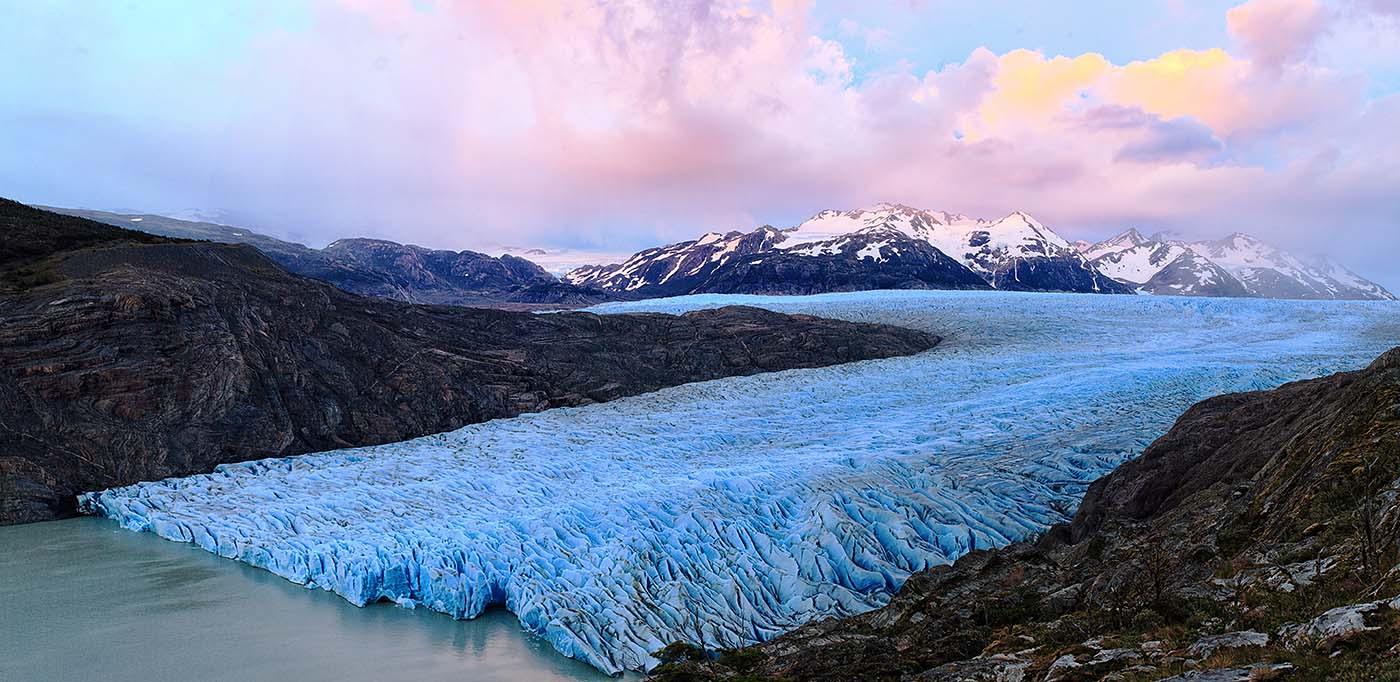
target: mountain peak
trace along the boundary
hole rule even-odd
[[[1131,227],[1101,242],[1097,246],[1109,246],[1132,247],[1144,245],[1156,240],[1144,236],[1136,227]]]
[[[1253,236],[1243,232],[1235,231],[1220,241],[1225,243],[1238,244],[1261,245],[1266,245],[1263,241]]]
[[[871,212],[875,213],[888,212],[904,214],[925,213],[926,211],[909,206],[901,203],[889,202],[880,202],[869,208],[860,212]]]
[[[1044,225],[1028,214],[1018,210],[1011,213],[997,221],[993,224],[1014,223],[1018,222],[1030,227],[1039,229],[1044,227]]]
[[[1130,227],[1122,232],[1096,243],[1079,249],[1086,257],[1092,260],[1098,259],[1108,255],[1159,243],[1165,243],[1169,240],[1145,237],[1136,227]]]

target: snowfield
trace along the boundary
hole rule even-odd
[[[693,384],[619,401],[489,422],[401,443],[221,466],[213,473],[90,493],[81,498],[82,509],[272,571],[296,583],[328,589],[359,605],[383,599],[469,618],[501,603],[559,650],[608,672],[651,667],[650,653],[679,638],[717,648],[764,640],[815,618],[853,614],[880,606],[915,571],[1034,534],[1071,513],[1088,484],[1160,436],[1186,407],[1204,397],[1360,367],[1400,340],[1400,307],[1396,304],[934,291],[881,291],[804,297],[700,296],[605,305],[600,311],[678,311],[738,303],[853,320],[887,322],[930,330],[948,337],[943,346],[918,356]]]

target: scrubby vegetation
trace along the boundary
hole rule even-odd
[[[57,281],[59,277],[44,259],[57,254],[104,245],[165,243],[182,241],[116,227],[84,219],[37,209],[0,197],[0,288],[26,289]]]

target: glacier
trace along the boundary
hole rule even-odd
[[[1035,534],[1072,514],[1088,483],[1139,452],[1193,402],[1218,393],[1272,387],[1287,381],[1360,367],[1400,340],[1400,305],[1379,303],[933,291],[883,291],[796,297],[703,295],[598,306],[597,312],[680,311],[731,304],[922,328],[947,337],[941,347],[915,356],[690,384],[614,402],[528,414],[398,443],[219,466],[214,472],[83,494],[82,510],[274,572],[295,583],[332,591],[358,606],[383,600],[469,618],[501,604],[560,652],[611,673],[652,668],[650,653],[677,639],[719,649],[768,639],[813,619],[859,613],[883,605],[911,573]]]

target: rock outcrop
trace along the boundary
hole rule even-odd
[[[209,470],[220,463],[395,441],[534,410],[602,401],[686,382],[921,352],[939,342],[933,335],[889,326],[857,324],[738,307],[682,315],[535,314],[444,306],[422,306],[357,296],[315,280],[293,275],[251,246],[184,242],[119,229],[0,200],[0,413],[0,523],[36,521],[70,514],[78,492]]]

